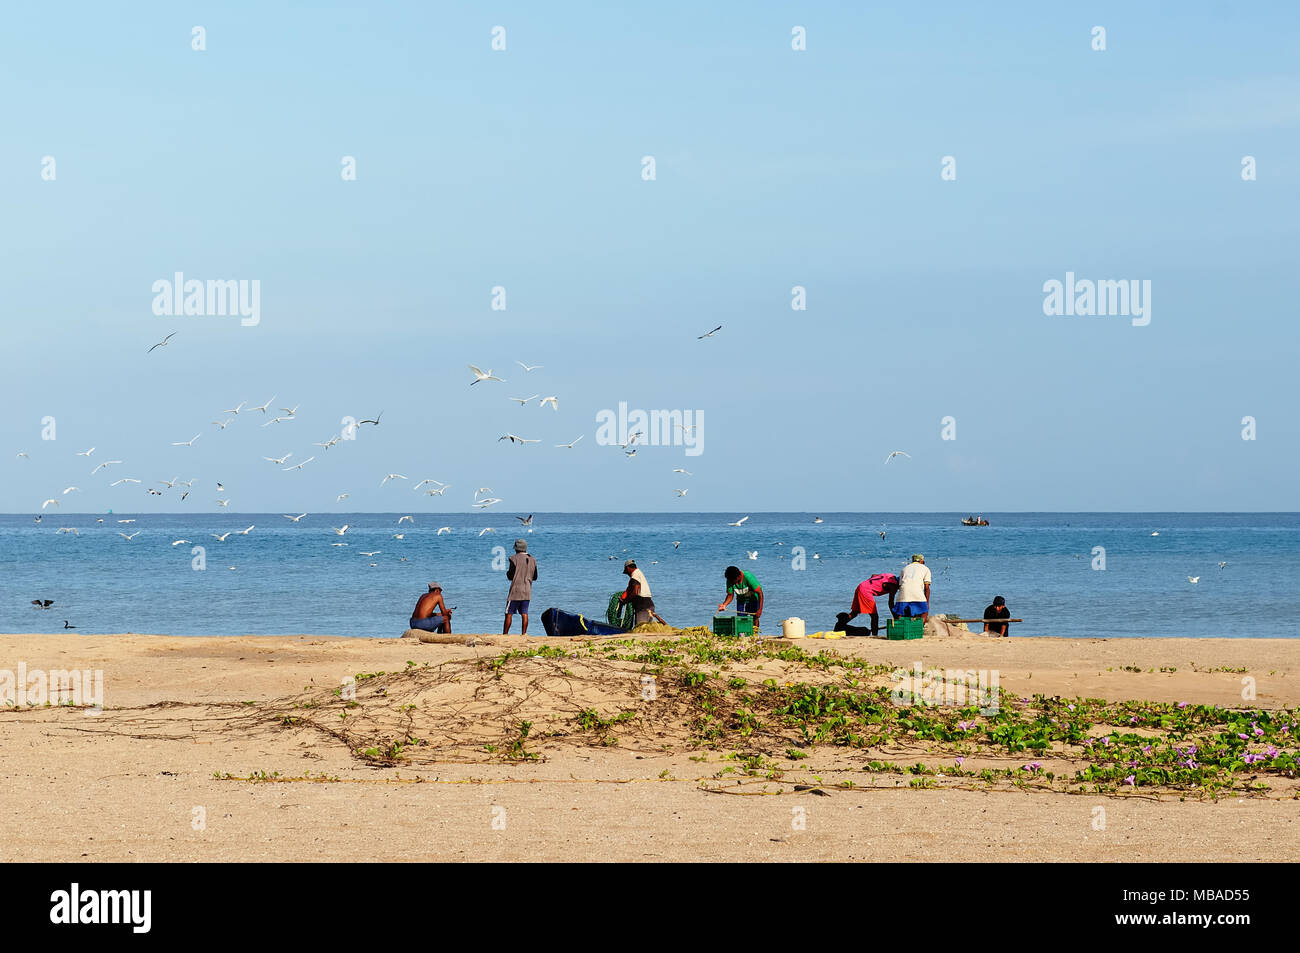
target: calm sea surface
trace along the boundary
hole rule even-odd
[[[112,515],[0,516],[0,633],[59,631],[67,618],[81,633],[143,632],[184,635],[304,633],[378,637],[401,635],[415,600],[431,579],[442,583],[459,632],[499,632],[508,587],[496,548],[525,537],[541,571],[533,593],[532,629],[541,635],[540,612],[551,606],[602,618],[609,594],[623,588],[622,562],[635,557],[647,576],[660,614],[675,625],[707,624],[724,593],[723,570],[730,563],[755,572],[767,595],[764,631],[776,632],[783,617],[801,616],[810,631],[832,627],[835,612],[847,609],[855,584],[876,571],[899,571],[914,551],[924,553],[933,572],[933,611],[977,617],[996,594],[1026,623],[1012,629],[1019,636],[1161,636],[1296,637],[1300,629],[1300,514],[985,514],[992,526],[962,527],[959,514],[821,514],[753,514],[741,528],[726,525],[740,514],[537,514],[530,533],[508,513],[418,515],[399,526],[397,514],[311,514],[296,524],[276,514]],[[194,545],[205,548],[206,570],[192,569]],[[212,536],[252,525],[253,531],[219,541]],[[1095,546],[1105,549],[1105,570],[1093,569]],[[55,600],[48,612],[29,605],[36,598]]]

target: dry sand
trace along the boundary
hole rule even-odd
[[[314,636],[201,638],[140,635],[83,636],[62,634],[0,636],[0,670],[103,669],[105,711],[96,717],[68,707],[0,711],[1,859],[6,861],[677,860],[986,860],[1275,861],[1300,859],[1300,801],[1276,797],[1209,801],[946,789],[912,790],[896,775],[864,780],[860,789],[745,796],[712,792],[723,764],[718,754],[656,748],[624,740],[614,747],[593,746],[587,738],[537,744],[541,762],[499,763],[468,748],[443,747],[401,767],[374,766],[356,757],[344,742],[309,728],[282,726],[267,719],[272,700],[326,695],[348,676],[492,655],[527,644],[565,645],[577,640],[484,636],[476,646]],[[1260,708],[1300,707],[1300,641],[1185,639],[993,639],[972,635],[902,643],[863,639],[803,642],[811,652],[823,647],[890,665],[999,670],[1002,688],[1019,693],[1241,705],[1242,677],[1255,678]],[[469,683],[456,727],[472,736],[498,703]],[[843,767],[836,752],[817,749],[791,776],[836,775]],[[258,772],[289,778],[324,776],[335,780],[268,783],[218,779],[217,773],[243,778]],[[578,671],[571,703],[585,705],[593,684]],[[399,718],[396,701],[382,714]]]

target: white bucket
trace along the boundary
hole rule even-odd
[[[805,637],[805,624],[803,619],[796,617],[792,617],[782,621],[783,637],[789,639],[796,639]]]

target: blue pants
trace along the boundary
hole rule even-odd
[[[445,618],[441,615],[435,615],[431,617],[423,619],[417,619],[413,618],[409,620],[409,628],[414,629],[433,632],[439,631],[445,625]]]

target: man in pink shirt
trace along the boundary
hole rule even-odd
[[[889,606],[892,611],[899,586],[898,576],[891,573],[881,573],[872,576],[858,585],[855,591],[847,622],[863,612],[871,616],[871,633],[873,637],[878,636],[879,618],[875,597],[884,594],[888,595]]]

